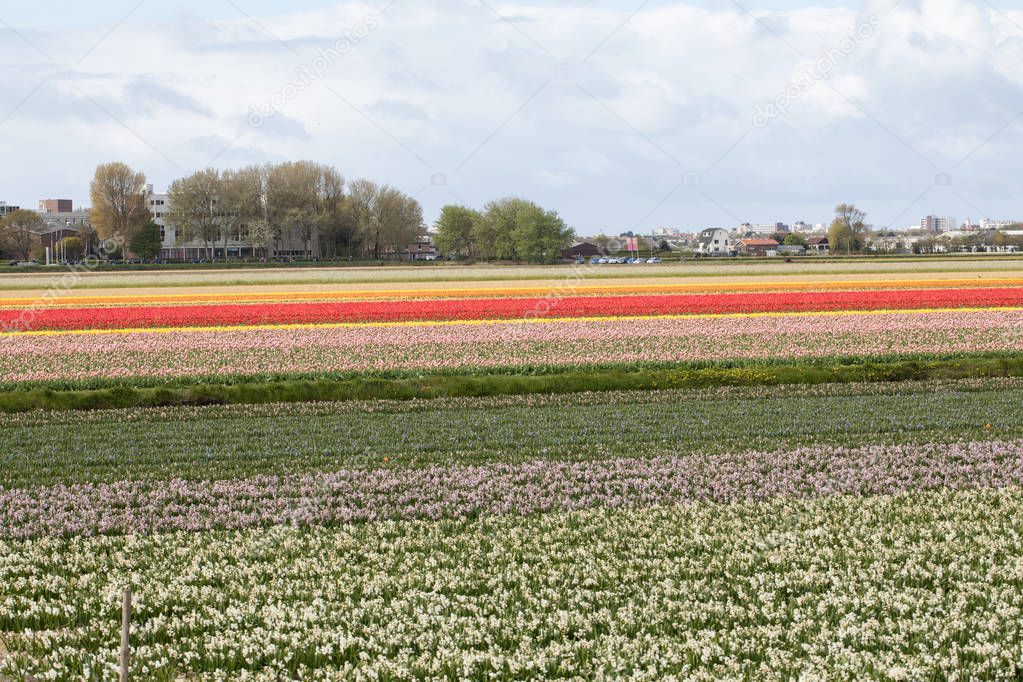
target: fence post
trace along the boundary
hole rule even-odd
[[[132,595],[131,588],[129,587],[124,590],[123,597],[121,631],[120,670],[119,682],[128,682],[129,678],[130,648],[130,630],[132,603]]]

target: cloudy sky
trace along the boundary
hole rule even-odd
[[[874,225],[904,226],[929,213],[973,218],[1023,218],[1023,0],[881,0],[860,5],[788,0],[509,2],[498,0],[376,0],[364,2],[229,0],[56,2],[43,0],[0,0],[0,200],[33,208],[40,197],[66,197],[85,204],[95,164],[120,159],[145,172],[157,189],[196,169],[303,158],[334,164],[350,179],[369,177],[419,197],[430,221],[446,202],[480,206],[489,199],[516,194],[556,209],[582,234],[673,226],[687,229],[743,222],[824,222],[837,202],[856,202]]]

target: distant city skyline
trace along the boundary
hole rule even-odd
[[[196,169],[305,158],[338,166],[349,180],[364,176],[391,184],[421,200],[430,223],[446,202],[478,206],[502,196],[523,196],[558,211],[581,235],[609,229],[651,232],[661,225],[699,226],[829,220],[835,203],[853,202],[874,226],[909,226],[926,215],[1000,219],[1020,214],[1021,178],[1013,165],[1023,151],[1023,10],[1023,2],[882,1],[859,4],[777,2],[742,5],[725,2],[482,3],[463,1],[379,4],[317,0],[290,3],[286,12],[266,0],[208,3],[101,2],[84,5],[13,0],[0,7],[0,64],[6,76],[0,107],[0,144],[17,166],[0,175],[0,201],[31,208],[51,195],[88,206],[88,183],[96,164],[119,159],[144,172],[158,191]]]

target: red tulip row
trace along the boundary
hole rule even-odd
[[[210,326],[377,321],[508,319],[536,317],[638,316],[642,315],[828,311],[1000,307],[1023,307],[1023,288],[951,289],[809,292],[652,295],[440,300],[152,306],[95,308],[50,308],[33,311],[0,309],[0,329],[19,330],[56,330]]]

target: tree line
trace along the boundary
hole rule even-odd
[[[459,205],[445,205],[435,223],[435,242],[439,250],[451,257],[469,260],[505,260],[535,263],[552,263],[559,259],[563,250],[573,244],[574,232],[555,211],[545,209],[532,202],[519,198],[503,198],[486,203],[482,211]]]
[[[307,259],[317,250],[325,257],[374,258],[397,257],[426,230],[419,201],[392,187],[361,179],[348,183],[336,168],[308,160],[248,166],[240,169],[203,169],[171,182],[164,218],[167,226],[173,228],[178,242],[201,242],[211,260],[219,246],[225,255],[230,241],[247,243],[265,258],[284,243],[300,244]],[[125,239],[135,256],[154,257],[160,248],[159,227],[152,223],[151,207],[146,205],[146,176],[119,162],[100,165],[90,186],[92,205],[90,219],[101,239],[116,234]]]

